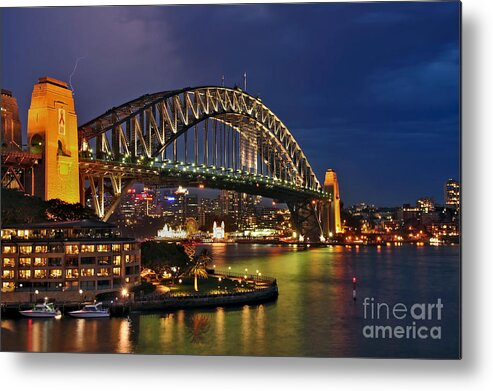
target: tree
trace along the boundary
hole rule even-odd
[[[169,271],[173,266],[182,270],[186,269],[188,258],[184,250],[183,246],[176,244],[169,244],[164,242],[146,241],[141,244],[141,254],[142,266],[152,269],[158,274],[161,274],[165,271]]]
[[[189,270],[188,274],[194,276],[194,289],[197,293],[198,289],[198,278],[208,278],[208,274],[206,270],[206,263],[202,262],[199,256],[196,261]]]

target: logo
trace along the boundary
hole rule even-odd
[[[399,302],[392,305],[384,302],[378,302],[372,297],[365,297],[363,301],[363,316],[366,323],[362,330],[363,337],[369,339],[441,339],[442,329],[440,323],[442,319],[442,311],[444,307],[441,298],[437,298],[436,302],[430,303],[415,303],[411,305],[407,305]]]

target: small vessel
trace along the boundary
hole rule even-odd
[[[41,304],[36,304],[32,309],[19,311],[20,314],[27,317],[36,318],[52,318],[61,316],[61,312],[55,308],[53,303],[45,302]]]
[[[80,310],[68,312],[71,316],[79,318],[105,318],[110,316],[109,310],[107,308],[103,308],[101,302],[98,303],[86,305]]]

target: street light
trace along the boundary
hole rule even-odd
[[[82,299],[83,291],[81,288],[79,291],[81,303],[83,300]]]

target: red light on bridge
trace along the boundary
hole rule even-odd
[[[352,279],[352,283],[355,284],[356,284],[357,280],[356,277],[353,277]]]

